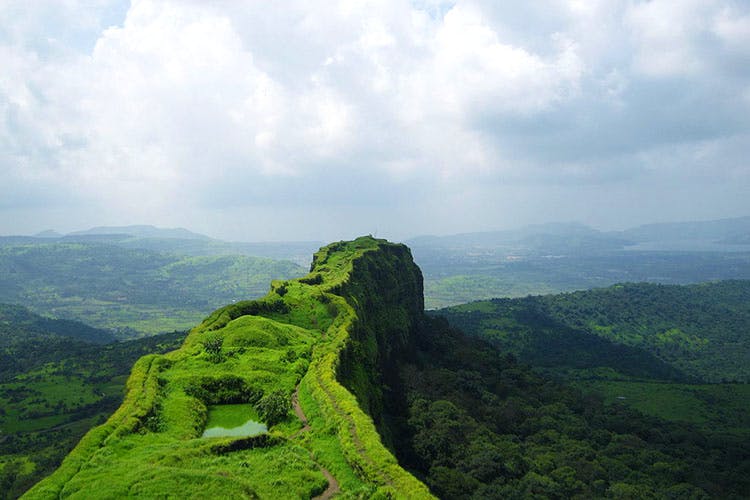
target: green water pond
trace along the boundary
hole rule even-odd
[[[252,436],[264,433],[268,430],[267,425],[259,421],[259,417],[253,406],[249,404],[232,404],[228,405],[214,405],[208,407],[208,419],[202,437],[243,437]]]

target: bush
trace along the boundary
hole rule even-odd
[[[212,337],[203,341],[204,351],[207,353],[208,357],[212,362],[217,363],[221,362],[224,358],[221,351],[223,344],[223,338],[219,337]]]
[[[256,405],[256,409],[261,417],[268,426],[272,426],[286,419],[291,408],[291,401],[287,394],[282,390],[278,390],[264,396]]]
[[[197,377],[189,381],[184,389],[186,394],[201,400],[207,405],[214,404],[232,404],[249,403],[254,404],[262,397],[262,390],[252,386],[244,379],[236,376],[227,375],[220,378],[206,377]]]

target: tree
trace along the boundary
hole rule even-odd
[[[278,390],[264,396],[256,405],[256,409],[261,417],[268,426],[272,426],[284,420],[291,409],[291,401],[287,394],[282,390]]]

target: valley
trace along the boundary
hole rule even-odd
[[[283,277],[285,272],[300,273],[294,264],[234,256],[192,257],[102,243],[6,243],[2,250],[17,276],[28,276],[27,291],[44,280],[71,296],[106,296],[108,286],[129,292],[143,322],[139,330],[126,314],[114,314],[95,328],[67,319],[45,318],[19,306],[2,306],[2,349],[0,479],[11,499],[58,466],[65,453],[88,431],[57,472],[29,492],[29,497],[92,495],[91,484],[116,497],[134,489],[153,497],[186,488],[208,495],[225,494],[276,497],[280,487],[306,498],[325,493],[453,498],[504,498],[534,492],[548,497],[642,495],[741,495],[749,488],[741,473],[747,465],[749,421],[746,326],[750,323],[750,281],[728,280],[689,285],[630,283],[562,294],[476,301],[423,314],[431,278],[414,265],[407,247],[369,238],[325,246],[313,257],[312,271],[302,278]],[[202,296],[245,291],[273,272],[281,275],[264,298],[231,304],[215,311],[186,337],[180,332],[111,343],[181,325],[169,304],[190,295],[170,292],[177,286],[193,287],[193,298],[181,305],[199,315]],[[670,261],[679,276],[692,261],[693,273],[743,273],[743,253],[684,253],[682,265],[668,252],[652,263],[639,251],[633,253],[637,266],[667,269]],[[459,255],[450,262],[478,273],[477,284],[491,284],[493,270]],[[82,474],[68,472],[92,460],[101,446],[111,458]],[[109,308],[76,311],[63,305],[65,317],[107,317]],[[163,465],[138,475],[137,485],[123,473],[156,460]],[[620,441],[637,440],[639,452],[612,448]],[[157,315],[172,319],[152,321],[142,314],[152,300]],[[587,449],[587,461],[572,460],[572,449]],[[164,271],[182,267],[186,282]],[[680,470],[678,477],[664,472],[658,462]],[[556,280],[555,273],[538,271],[548,285]],[[268,484],[272,468],[285,478]],[[509,279],[519,286],[525,282],[511,271]],[[78,283],[69,283],[72,271],[82,276]],[[53,302],[38,301],[35,306],[43,310]],[[139,258],[142,271],[129,271]],[[597,262],[591,254],[577,258]]]

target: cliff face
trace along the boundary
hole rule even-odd
[[[315,255],[310,274],[301,279],[273,283],[271,291],[264,299],[230,305],[217,311],[192,331],[181,348],[164,356],[147,356],[135,365],[123,406],[103,425],[88,433],[56,472],[27,493],[29,498],[76,496],[89,498],[133,495],[160,496],[251,497],[314,496],[332,488],[355,495],[430,498],[428,489],[400,466],[384,443],[373,422],[383,423],[385,394],[396,362],[412,352],[423,317],[422,277],[407,247],[365,237],[324,247]],[[253,437],[201,438],[212,411],[231,402],[256,406],[262,419],[272,399],[298,402],[296,419],[290,410],[268,433]]]
[[[396,374],[395,365],[413,353],[415,346],[415,334],[421,326],[424,312],[422,274],[414,263],[409,249],[402,245],[382,246],[379,252],[368,253],[354,261],[350,280],[337,291],[354,307],[356,315],[346,347],[341,354],[338,376],[339,381],[355,394],[363,410],[370,415],[382,431],[384,404],[383,390],[398,382],[390,377]]]

